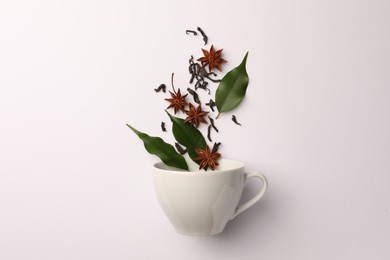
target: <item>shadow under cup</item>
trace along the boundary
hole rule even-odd
[[[248,175],[244,171],[244,164],[238,161],[222,159],[219,162],[219,168],[215,171],[185,171],[175,168],[167,166],[161,162],[154,165],[153,179],[156,194],[161,207],[178,233],[189,235],[211,235],[220,233],[224,228],[227,222],[258,201],[265,192],[267,185],[265,177],[259,173],[253,173]],[[240,200],[246,181],[250,177],[258,177],[263,180],[263,187],[257,196],[238,208],[237,206]]]

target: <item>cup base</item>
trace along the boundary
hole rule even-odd
[[[193,237],[200,236],[211,236],[220,234],[223,230],[224,229],[219,230],[215,230],[210,232],[199,231],[189,230],[184,230],[175,228],[175,230],[178,234],[188,236],[195,236]]]

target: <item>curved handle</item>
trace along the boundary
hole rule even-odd
[[[268,183],[266,178],[262,173],[258,172],[253,172],[246,174],[245,184],[247,183],[249,179],[254,178],[258,178],[262,180],[262,183],[263,185],[261,189],[256,196],[251,199],[242,205],[237,207],[237,208],[232,218],[231,219],[235,218],[238,215],[252,206],[260,200],[266,192],[268,187]]]

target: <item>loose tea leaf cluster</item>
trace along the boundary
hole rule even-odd
[[[172,133],[176,141],[174,146],[165,142],[159,137],[153,137],[139,131],[129,125],[126,125],[143,141],[146,151],[159,157],[166,165],[185,170],[189,170],[186,160],[183,155],[187,153],[190,158],[199,165],[199,169],[206,169],[216,170],[218,165],[218,160],[223,156],[218,151],[221,142],[214,142],[212,150],[199,129],[201,124],[207,125],[207,140],[212,144],[212,131],[219,134],[219,130],[215,124],[215,120],[219,117],[220,113],[228,112],[237,107],[244,97],[249,81],[246,69],[247,52],[240,65],[227,73],[221,80],[213,78],[218,76],[213,71],[215,68],[222,72],[221,64],[227,62],[222,56],[222,49],[216,51],[213,44],[209,50],[201,49],[203,56],[194,61],[194,55],[189,60],[189,66],[188,70],[190,74],[189,84],[195,83],[194,89],[187,87],[187,93],[182,93],[180,87],[176,90],[174,86],[174,75],[172,72],[171,83],[172,91],[169,92],[170,97],[163,99],[170,104],[166,107],[166,112],[172,123]],[[214,101],[211,97],[207,103],[202,103],[197,92],[200,88],[204,90],[211,96],[210,83],[219,83],[215,93]],[[208,42],[208,38],[204,31],[198,27],[197,30],[203,38],[205,46]],[[166,89],[165,84],[160,84],[158,88],[153,90],[157,93],[161,92],[165,93]],[[198,33],[194,30],[186,30],[186,34],[197,37]],[[234,114],[231,119],[235,124],[241,125]],[[164,132],[168,131],[167,130],[163,121],[160,128]],[[192,96],[193,101],[188,101],[188,95]],[[205,107],[209,107],[210,111],[205,110]],[[168,111],[173,110],[173,115]],[[182,118],[176,116],[178,113]],[[218,115],[214,116],[218,111]]]

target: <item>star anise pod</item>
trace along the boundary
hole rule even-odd
[[[205,118],[203,117],[209,113],[205,111],[202,111],[200,103],[196,109],[190,102],[189,106],[189,110],[186,110],[185,113],[189,116],[183,121],[187,122],[191,122],[192,125],[196,127],[198,127],[200,122],[207,124],[207,122]]]
[[[169,92],[171,96],[171,98],[166,98],[165,100],[171,103],[167,108],[167,109],[172,108],[174,108],[174,113],[176,114],[179,110],[183,112],[185,112],[185,107],[189,105],[188,104],[186,101],[186,98],[188,94],[186,94],[182,96],[179,88],[178,91],[174,93],[170,91]]]
[[[217,160],[221,158],[221,154],[219,153],[210,151],[210,149],[208,145],[205,150],[201,149],[195,149],[195,151],[198,155],[195,159],[196,161],[200,161],[199,168],[200,170],[204,168],[207,169],[207,167],[209,167],[213,170],[215,170],[217,165],[218,165]]]
[[[204,55],[205,56],[200,58],[197,60],[209,66],[209,72],[213,72],[212,71],[215,66],[220,72],[221,70],[220,64],[226,62],[228,62],[227,61],[220,57],[222,53],[223,49],[221,49],[217,51],[215,51],[213,45],[212,45],[209,51],[202,49]]]

